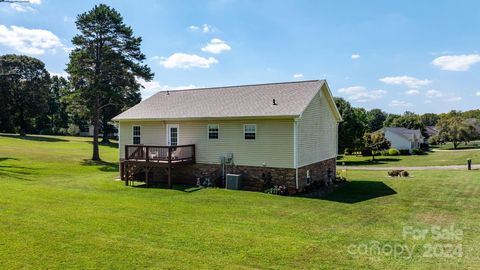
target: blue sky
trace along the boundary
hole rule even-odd
[[[85,1],[31,0],[30,4],[0,4],[0,54],[13,53],[31,55],[44,61],[49,71],[60,74],[64,72],[72,37],[77,33],[74,22],[76,15],[90,9],[97,3],[105,3],[117,9],[123,16],[126,24],[132,26],[136,35],[143,38],[142,50],[148,58],[147,62],[155,73],[154,81],[146,83],[142,94],[146,97],[159,90],[185,88],[317,79],[326,79],[334,95],[344,97],[354,105],[369,109],[377,107],[389,112],[400,113],[406,110],[420,113],[475,109],[480,108],[480,1],[338,1],[238,1],[232,0],[198,1]]]

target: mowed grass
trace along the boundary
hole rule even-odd
[[[252,192],[177,187],[173,190],[125,187],[122,182],[112,180],[117,176],[117,148],[105,146],[100,148],[104,164],[93,164],[87,161],[91,153],[91,146],[87,139],[71,137],[35,137],[29,140],[0,135],[0,269],[135,269],[139,268],[204,269],[330,269],[334,268],[353,269],[444,269],[479,269],[480,215],[478,208],[480,204],[480,171],[431,171],[413,172],[413,177],[408,179],[390,179],[385,172],[349,172],[350,183],[323,199],[278,196]],[[430,237],[422,240],[404,239],[402,233],[405,226],[421,229],[430,229],[433,225],[445,228],[451,226],[463,230],[462,240],[435,240]],[[355,247],[374,244],[382,246],[407,245],[414,249],[413,256],[369,253],[359,254]],[[424,244],[462,244],[462,256],[451,258],[440,257],[426,258]]]
[[[480,164],[480,150],[463,150],[461,151],[449,150],[447,151],[433,151],[429,152],[425,155],[387,156],[375,156],[375,162],[371,162],[372,157],[366,157],[359,155],[340,155],[337,161],[337,165],[343,165],[343,163],[348,166],[434,166],[457,165],[467,165],[467,159],[472,159],[473,164]]]
[[[465,149],[480,149],[480,141],[478,140],[474,141],[472,141],[466,144],[464,143],[462,143],[459,145],[457,147],[458,150]],[[441,145],[433,145],[430,147],[443,150],[455,150],[453,143],[449,142]]]

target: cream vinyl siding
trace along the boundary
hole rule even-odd
[[[161,145],[166,145],[166,124],[179,124],[179,144],[196,144],[196,158],[197,163],[220,164],[220,156],[233,153],[235,165],[258,166],[289,168],[294,168],[293,156],[293,119],[278,120],[276,119],[249,119],[247,120],[221,120],[215,121],[211,120],[185,121],[151,121],[135,121],[129,122],[125,121],[121,121],[120,128],[120,158],[124,158],[124,145],[132,143],[132,125],[141,125],[142,144]],[[256,124],[256,140],[244,140],[244,124]],[[208,138],[208,124],[219,124],[219,138],[213,140]]]
[[[406,149],[410,151],[412,150],[412,142],[406,138],[395,133],[391,132],[387,130],[384,135],[385,135],[385,138],[391,142],[391,148],[402,149]]]
[[[325,96],[326,89],[323,88],[319,91],[298,120],[297,138],[298,150],[297,155],[298,167],[300,167],[328,159],[333,158],[337,156],[337,148],[338,124]]]
[[[124,159],[125,144],[133,144],[133,126],[140,126],[141,140],[141,144],[150,145],[156,145],[160,144],[162,145],[166,145],[166,126],[158,122],[139,121],[133,122],[125,122],[121,121],[119,127],[119,150],[120,158]]]

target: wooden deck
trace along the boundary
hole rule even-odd
[[[149,182],[149,173],[153,168],[158,167],[165,169],[168,177],[168,186],[172,187],[171,172],[174,168],[195,163],[195,147],[194,143],[189,145],[166,146],[144,145],[125,145],[125,158],[120,162],[121,178],[129,186],[129,182],[134,180],[133,178],[134,174],[142,172],[145,173],[145,180],[147,187]]]

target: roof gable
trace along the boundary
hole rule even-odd
[[[169,91],[162,91],[145,100],[114,118],[115,121],[132,120],[188,119],[197,118],[254,117],[298,117],[326,82],[323,80],[264,84],[222,87]],[[276,105],[272,104],[274,98]]]
[[[385,133],[385,131],[389,131],[393,133],[403,137],[411,141],[418,140],[422,139],[423,137],[420,130],[418,129],[409,129],[401,127],[387,127],[382,129]]]

